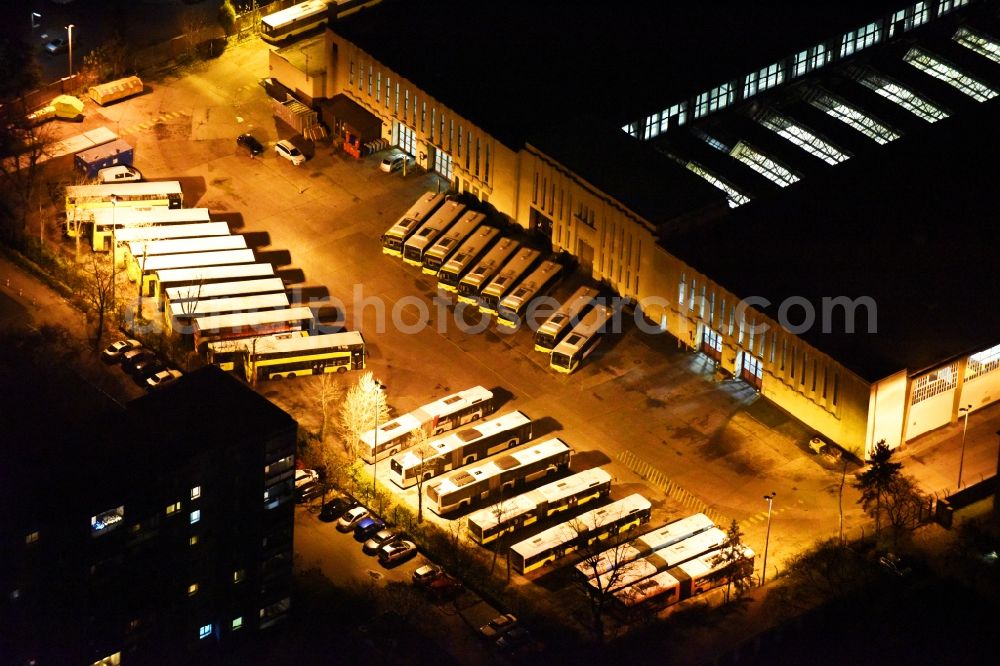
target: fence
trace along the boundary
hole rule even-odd
[[[670,479],[661,471],[657,469],[628,450],[619,453],[619,460],[628,468],[651,484],[663,491],[666,495],[692,511],[704,513],[718,525],[729,526],[729,519],[718,512],[711,509],[703,502]]]

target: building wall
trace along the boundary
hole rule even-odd
[[[300,101],[309,104],[315,99],[324,96],[325,84],[325,74],[310,76],[283,57],[276,50],[271,50],[269,54],[268,67],[270,77],[277,80],[294,92]]]

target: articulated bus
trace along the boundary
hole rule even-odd
[[[567,469],[570,463],[571,449],[566,443],[556,437],[501,454],[476,465],[471,465],[440,480],[430,482],[425,489],[430,509],[442,516],[469,506],[474,502],[487,500],[493,497],[502,497],[505,491]]]
[[[472,266],[474,262],[478,261],[500,236],[500,230],[495,227],[482,226],[462,244],[459,248],[442,266],[437,272],[438,288],[457,293],[459,281]]]
[[[717,527],[712,527],[705,531],[643,557],[624,564],[589,579],[588,584],[596,591],[613,591],[627,587],[641,580],[721,547],[726,538],[726,533]]]
[[[161,206],[118,207],[89,209],[81,213],[92,222],[91,243],[94,251],[110,251],[112,244],[117,244],[118,256],[124,255],[124,243],[138,240],[168,238],[169,229],[212,223],[208,208],[168,208]],[[216,222],[226,227],[225,233],[213,233],[204,235],[230,235],[228,224]],[[139,232],[142,231],[137,238],[131,238],[129,232]],[[165,235],[156,235],[156,231],[162,231]],[[173,236],[179,238],[193,236]]]
[[[550,355],[550,366],[557,371],[568,374],[573,372],[586,357],[590,355],[601,341],[604,327],[613,314],[611,308],[603,305],[596,305],[571,331],[552,351]]]
[[[155,256],[174,255],[205,252],[247,249],[244,237],[240,235],[226,235],[189,238],[135,241],[128,243],[125,255],[125,262],[127,274],[134,280],[142,266]]]
[[[742,561],[730,563],[718,560],[719,551],[710,552],[672,568],[636,582],[629,586],[614,592],[614,599],[623,606],[628,608],[651,601],[655,601],[664,607],[692,597],[726,583],[728,579],[746,575],[746,569],[753,566],[754,551],[748,547],[744,547]],[[737,571],[725,571],[730,566],[735,567]]]
[[[359,331],[348,331],[339,333],[308,335],[304,332],[294,332],[243,339],[212,342],[207,345],[206,357],[209,363],[218,365],[226,371],[241,367],[248,382],[252,381],[256,372],[256,380],[278,379],[364,369],[366,356],[364,339]]]
[[[469,210],[465,212],[451,228],[424,253],[422,272],[436,275],[444,263],[456,250],[480,225],[486,219],[484,214]]]
[[[599,292],[591,287],[581,286],[535,331],[535,350],[549,353],[565,336],[590,310],[595,305]]]
[[[208,343],[223,340],[248,338],[279,333],[301,331],[311,331],[315,325],[311,308],[301,306],[277,310],[238,313],[201,317],[194,319],[194,349],[200,353]]]
[[[188,335],[193,332],[192,327],[194,318],[241,312],[250,312],[280,309],[287,309],[290,305],[288,297],[284,291],[262,294],[233,296],[210,299],[173,302],[165,312],[165,323],[168,331],[175,334]]]
[[[390,458],[390,477],[400,488],[407,488],[415,484],[419,478],[425,481],[448,471],[482,459],[500,451],[514,447],[532,438],[532,420],[520,411],[513,411],[492,419],[482,421],[473,426],[448,433],[419,446],[410,448]]]
[[[502,267],[509,257],[515,253],[521,245],[511,238],[500,238],[472,270],[463,275],[457,285],[458,301],[471,305],[478,305],[480,293],[489,281]]]
[[[639,494],[633,494],[623,499],[585,513],[548,529],[511,547],[509,556],[512,567],[521,574],[527,573],[580,548],[588,546],[594,542],[636,528],[650,520],[651,502]]]
[[[67,186],[65,198],[66,224],[66,234],[75,238],[78,229],[85,233],[92,225],[91,210],[111,209],[113,217],[117,210],[138,207],[164,207],[177,209],[182,207],[183,198],[180,181],[161,181],[157,182],[140,182]],[[95,247],[103,247],[99,244],[94,243]]]
[[[277,11],[262,17],[260,27],[261,38],[268,42],[275,43],[321,26],[327,22],[328,10],[328,3],[324,0],[307,0],[291,7]]]
[[[534,298],[547,294],[558,282],[562,277],[564,267],[558,262],[551,260],[545,260],[534,271],[518,283],[515,289],[509,293],[499,302],[497,310],[498,316],[498,323],[515,329]]]
[[[139,266],[135,266],[135,273],[129,275],[129,279],[137,282],[142,281],[141,291],[149,297],[158,297],[160,286],[157,280],[157,273],[166,269],[189,268],[226,265],[231,264],[250,264],[256,262],[256,258],[252,249],[227,250],[150,256],[142,259]],[[133,264],[129,263],[129,269],[133,269]]]
[[[526,527],[563,511],[567,511],[592,501],[606,499],[610,494],[612,477],[602,468],[592,468],[504,500],[497,511],[496,507],[487,507],[474,512],[468,516],[467,527],[470,537],[479,544],[484,545],[504,535],[515,533]]]
[[[403,243],[403,259],[406,263],[417,266],[422,266],[424,255],[437,239],[449,229],[459,218],[465,210],[465,205],[455,200],[448,200]]]
[[[651,531],[637,538],[626,546],[613,548],[576,565],[577,570],[585,579],[606,573],[614,568],[646,556],[715,527],[714,522],[704,514],[698,513],[672,522]]]
[[[393,456],[410,445],[410,437],[416,430],[423,430],[427,436],[432,437],[475,421],[491,414],[494,410],[493,393],[481,385],[450,395],[422,406],[413,411],[398,417],[374,429],[365,432],[360,435],[360,455],[367,463],[371,464],[386,457]]]
[[[186,288],[184,298],[197,298],[201,289],[211,284],[241,281],[275,277],[273,266],[269,263],[255,263],[251,264],[233,264],[172,269],[166,269],[158,271],[155,278],[159,285],[158,310],[165,311],[165,290],[173,288]]]
[[[500,300],[514,289],[519,282],[534,266],[541,256],[540,251],[530,248],[523,248],[507,262],[496,276],[485,286],[480,294],[479,311],[485,314],[497,314]]]
[[[383,253],[401,257],[404,243],[420,225],[427,221],[434,212],[445,200],[445,194],[439,193],[427,192],[419,198],[401,218],[383,234],[381,239],[383,248]]]

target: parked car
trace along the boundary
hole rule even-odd
[[[380,519],[372,516],[368,516],[357,523],[354,528],[354,538],[359,541],[364,541],[376,532],[386,527],[385,523]]]
[[[443,571],[441,574],[425,585],[429,595],[434,599],[440,601],[454,598],[464,590],[464,585],[461,580]]]
[[[401,533],[393,530],[383,528],[371,534],[363,545],[363,552],[370,554],[374,554],[383,546],[402,537]]]
[[[495,643],[498,649],[502,652],[508,654],[525,654],[531,652],[535,652],[541,650],[541,644],[533,638],[528,630],[520,626],[516,626],[506,632],[497,639]]]
[[[54,38],[45,44],[44,48],[46,52],[53,55],[66,52],[68,48],[68,40],[63,38]]]
[[[393,566],[413,557],[417,554],[417,547],[414,542],[407,540],[398,540],[385,545],[378,550],[378,558],[380,563],[384,566]]]
[[[238,136],[236,140],[237,145],[248,150],[251,156],[256,156],[262,154],[264,150],[263,146],[251,133],[245,133]]]
[[[141,348],[142,345],[140,341],[133,339],[124,339],[112,343],[102,351],[102,360],[111,364],[120,362],[124,353],[132,350]]]
[[[392,153],[383,158],[379,167],[381,171],[391,173],[403,168],[404,164],[410,163],[412,159],[409,155],[399,152]]]
[[[305,503],[323,495],[326,489],[324,484],[316,480],[296,489],[296,503]]]
[[[494,640],[518,626],[518,619],[513,614],[507,613],[494,618],[480,628],[480,633],[485,637],[489,639]]]
[[[146,379],[146,388],[151,391],[160,389],[173,383],[184,375],[181,371],[174,369],[166,369],[158,372]]]
[[[116,165],[98,170],[97,174],[97,178],[100,183],[138,182],[143,180],[141,172],[134,167],[126,165]]]
[[[440,566],[433,564],[422,565],[416,568],[412,575],[413,583],[422,587],[426,587],[433,581],[444,574],[443,570]]]
[[[151,350],[143,348],[131,349],[123,353],[121,357],[121,368],[127,373],[132,374],[135,366],[138,362],[146,361],[153,358],[157,358],[155,353]]]
[[[350,531],[363,519],[369,516],[369,512],[367,508],[361,506],[357,506],[344,513],[338,521],[337,528],[339,531],[346,532]]]
[[[317,471],[313,469],[295,469],[294,487],[299,488],[309,483],[317,481],[320,479]]]
[[[303,164],[306,159],[304,154],[288,140],[280,140],[275,145],[275,151],[277,155],[286,159],[296,166]]]
[[[319,519],[324,522],[331,522],[339,519],[344,513],[353,508],[359,506],[358,501],[353,498],[347,497],[337,497],[324,503],[319,514]]]
[[[131,372],[132,377],[135,382],[140,385],[145,385],[147,379],[157,373],[167,369],[165,362],[155,355],[137,361],[132,365]]]

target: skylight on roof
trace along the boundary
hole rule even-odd
[[[863,77],[859,82],[883,97],[893,102],[922,119],[932,123],[948,117],[947,113],[921,96],[909,89],[876,76]]]
[[[721,179],[694,162],[687,162],[686,168],[701,177],[708,182],[725,193],[727,197],[729,207],[734,208],[749,202],[750,198],[725,182]]]
[[[749,146],[741,140],[731,152],[731,156],[740,161],[781,187],[786,187],[798,181],[798,176],[765,154]]]
[[[804,127],[779,114],[772,114],[758,121],[765,126],[808,153],[832,165],[838,164],[849,159],[850,155],[838,149],[826,141],[820,138]]]
[[[997,92],[985,84],[941,61],[925,50],[914,47],[904,56],[904,61],[927,74],[945,82],[979,102],[984,102],[996,96]]]
[[[972,32],[965,28],[960,28],[953,37],[958,44],[979,54],[997,63],[1000,63],[1000,45],[978,34]]]
[[[829,95],[823,95],[811,101],[811,104],[833,117],[848,125],[882,145],[898,139],[900,135],[878,121],[855,108]]]

